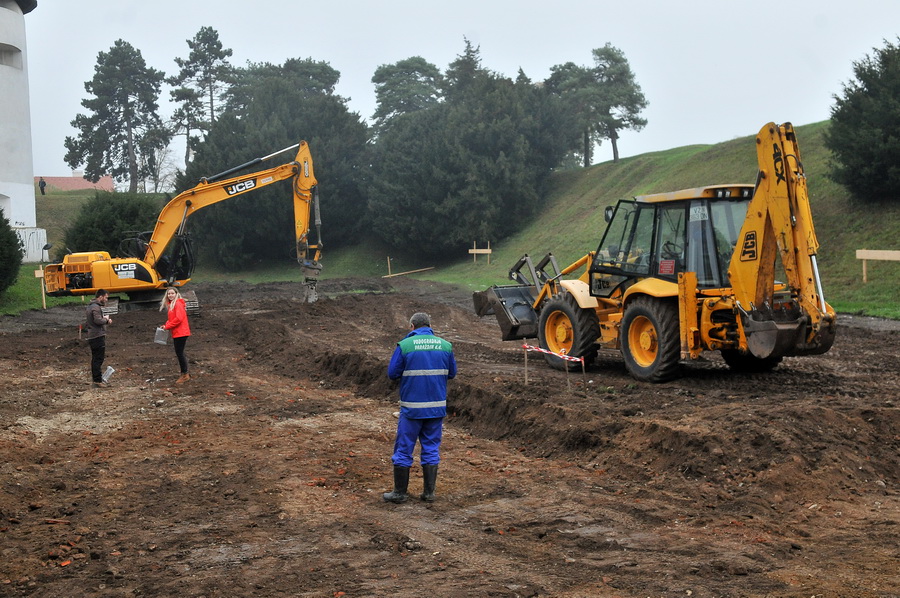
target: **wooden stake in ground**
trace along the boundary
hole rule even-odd
[[[528,350],[526,345],[523,345],[524,358],[525,370],[525,380],[524,382],[526,386],[528,383]]]

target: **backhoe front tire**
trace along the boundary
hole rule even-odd
[[[620,330],[620,345],[627,369],[638,380],[650,382],[664,382],[678,377],[680,373],[680,332],[677,306],[674,301],[647,297],[637,297],[630,302],[625,311]]]
[[[593,360],[597,352],[596,342],[600,335],[599,319],[595,310],[587,308],[581,308],[574,297],[566,291],[547,301],[540,311],[538,330],[539,347],[554,353],[584,358],[586,365]],[[577,362],[568,361],[552,355],[544,354],[545,361],[555,369],[566,371],[578,367]]]

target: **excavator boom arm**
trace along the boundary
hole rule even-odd
[[[146,249],[143,261],[153,268],[175,236],[183,233],[188,219],[196,211],[224,200],[294,177],[292,188],[295,214],[295,232],[298,248],[298,259],[300,247],[308,247],[308,233],[310,224],[311,202],[315,203],[316,225],[320,223],[316,198],[316,182],[311,155],[307,142],[303,141],[295,145],[202,180],[199,184],[173,198],[161,211]],[[272,168],[225,179],[221,178],[237,171],[262,162],[294,148],[299,148],[294,161]],[[315,261],[320,256],[316,247]]]

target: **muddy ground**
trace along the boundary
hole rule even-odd
[[[194,285],[204,306],[187,347],[194,379],[179,387],[173,349],[152,343],[154,326],[164,320],[158,312],[120,313],[109,328],[107,363],[117,369],[108,390],[89,385],[89,348],[77,338],[81,307],[37,311],[0,320],[0,596],[172,597],[295,596],[812,597],[900,597],[900,325],[842,316],[835,346],[824,356],[789,359],[765,375],[732,375],[717,357],[686,367],[684,379],[659,385],[635,382],[617,355],[604,353],[585,375],[551,370],[532,352],[525,385],[523,350],[502,341],[494,318],[477,319],[466,292],[396,278],[321,282],[319,303],[305,304],[300,285]],[[390,489],[396,387],[385,378],[386,362],[412,311],[430,311],[437,332],[454,343],[460,374],[451,385],[436,503],[384,504],[380,494]],[[414,467],[410,491],[420,493],[421,473]]]

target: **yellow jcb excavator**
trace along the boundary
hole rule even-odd
[[[316,301],[316,280],[322,267],[320,261],[322,249],[318,192],[311,154],[306,140],[292,146],[201,180],[199,184],[173,198],[162,210],[152,232],[142,234],[123,245],[126,256],[113,258],[105,251],[72,253],[65,255],[62,262],[45,266],[44,277],[47,292],[49,296],[92,295],[99,289],[106,289],[112,297],[127,293],[128,301],[111,301],[109,313],[159,301],[166,286],[182,287],[190,280],[196,262],[186,225],[190,216],[196,211],[221,201],[247,193],[286,179],[291,179],[295,219],[296,255],[308,289],[307,301]],[[299,147],[293,161],[273,168],[236,176],[231,175]],[[189,312],[196,313],[199,308],[195,293],[184,292]],[[309,237],[311,220],[316,228],[316,243],[310,244]]]
[[[509,271],[510,278],[520,284],[491,287],[473,295],[475,310],[480,316],[495,313],[504,341],[537,337],[547,363],[560,370],[574,365],[556,355],[593,359],[601,348],[620,350],[630,374],[641,381],[661,382],[679,376],[681,360],[697,359],[705,351],[719,351],[732,370],[767,371],[777,366],[785,356],[814,355],[829,351],[835,336],[835,312],[824,299],[816,258],[818,248],[799,149],[791,123],[763,125],[756,139],[759,172],[756,185],[719,185],[636,197],[606,208],[607,227],[598,248],[561,271],[551,253],[535,265],[527,254]],[[576,278],[563,278],[580,270]],[[775,280],[783,274],[785,282]]]

